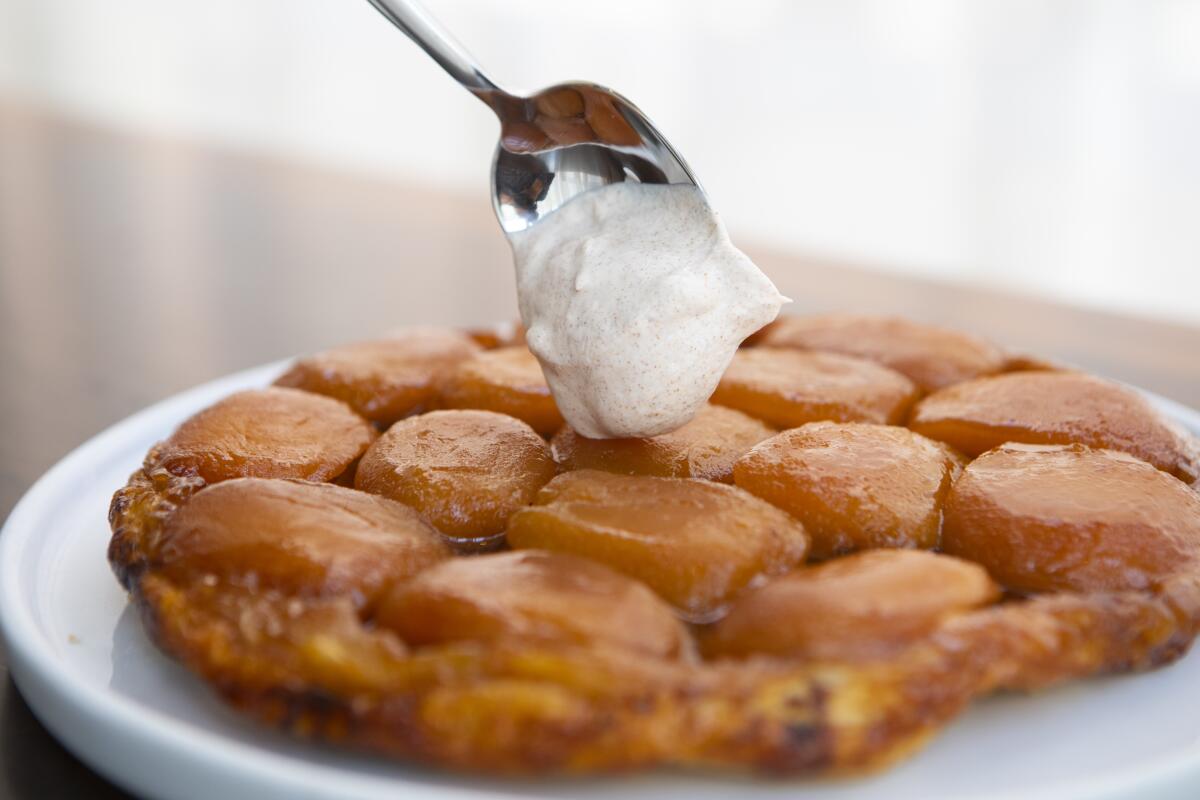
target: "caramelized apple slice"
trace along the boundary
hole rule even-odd
[[[550,436],[564,424],[536,358],[524,345],[513,347],[504,347],[484,352],[462,362],[448,374],[441,388],[439,404],[446,408],[481,409],[507,414],[522,420],[543,436]]]
[[[875,550],[838,559],[818,566],[802,568],[775,580],[739,599],[726,617],[717,623],[701,641],[705,656],[747,656],[761,653],[816,661],[853,662],[884,659],[925,636],[945,617],[998,600],[999,590],[982,567],[954,558],[923,551]]]
[[[477,540],[501,534],[510,515],[533,500],[538,491],[557,471],[547,445],[529,426],[515,418],[492,412],[473,410],[446,410],[432,412],[396,423],[366,452],[357,470],[355,484],[358,489],[388,497],[415,508],[441,532],[457,539]]]
[[[689,477],[725,482],[733,481],[733,463],[752,446],[772,435],[773,430],[757,420],[733,409],[710,405],[703,406],[693,420],[675,431],[650,438],[596,440],[581,436],[568,426],[561,429],[550,444],[554,458],[565,470],[594,469],[623,474],[636,474],[666,477]]]
[[[511,547],[544,549],[592,558],[645,583],[692,621],[710,618],[739,591],[758,576],[782,573],[803,558],[808,544],[803,527],[786,513],[734,487],[698,480],[619,475],[583,469],[558,476],[539,492],[536,505],[517,512],[509,521],[507,536]]]
[[[734,470],[736,485],[784,509],[802,522],[812,541],[810,556],[821,559],[856,550],[883,547],[932,549],[938,544],[942,502],[961,466],[961,459],[946,446],[899,427],[857,423],[844,424],[821,422],[786,431],[756,446],[736,463]]]
[[[946,442],[972,457],[1008,441],[1036,444],[1079,444],[1127,452],[1192,484],[1200,475],[1200,463],[1194,438],[1167,421],[1144,398],[1130,389],[1080,372],[1018,372],[985,378],[949,387],[922,400],[913,411],[910,427],[923,435]]]
[[[154,568],[183,585],[203,576],[214,576],[229,583],[304,597],[349,596],[357,607],[372,605],[383,588],[449,556],[449,549],[438,534],[412,509],[391,500],[329,484],[249,478],[226,481],[200,491],[168,518]]]
[[[373,426],[336,400],[290,389],[274,388],[237,393],[187,419],[169,438],[153,447],[145,458],[143,468],[132,475],[128,483],[113,495],[108,518],[113,532],[108,552],[110,562],[121,583],[129,589],[158,549],[163,519],[176,507],[205,486],[238,477],[266,477],[345,482],[352,477],[353,465],[377,434]]]
[[[1001,371],[1007,367],[1007,355],[995,345],[964,333],[900,318],[837,314],[806,317],[784,317],[773,324],[760,338],[761,345],[833,352],[860,357],[882,364],[908,377],[925,392],[977,377]]]
[[[504,639],[568,644],[577,646],[608,645],[657,656],[676,657],[690,651],[689,636],[670,608],[647,587],[596,562],[567,555],[529,550],[450,560],[393,589],[375,617],[376,625],[394,630],[411,646],[459,641],[489,642]]]
[[[738,351],[711,399],[715,403],[740,410],[779,428],[789,428],[816,421],[896,423],[903,419],[917,395],[916,387],[904,376],[870,361],[829,353],[812,353],[778,348],[756,347]]]
[[[366,418],[385,426],[397,420],[428,408],[435,398],[438,380],[457,364],[478,352],[480,348],[466,334],[450,329],[418,328],[400,332],[388,338],[354,343],[333,348],[301,359],[276,381],[276,385],[293,387],[337,398],[347,403]]]
[[[997,580],[1014,590],[1024,592],[1153,589],[1161,579],[1195,567],[1200,553],[1200,496],[1179,481],[1127,454],[1075,445],[1051,446],[1008,444],[983,455],[967,466],[947,497],[943,535],[943,549],[984,565]]]
[[[290,389],[274,388],[237,393],[187,419],[173,435],[150,451],[145,467],[147,474],[162,469],[176,476],[198,476],[208,484],[236,477],[268,477],[326,481],[339,477],[365,450],[376,436],[374,429],[343,403],[332,399]]]

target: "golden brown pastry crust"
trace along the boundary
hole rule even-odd
[[[392,634],[359,628],[334,601],[305,603],[305,622],[316,616],[320,634],[308,635],[297,625],[300,646],[260,640],[258,630],[246,627],[242,605],[213,608],[205,599],[213,587],[179,587],[153,574],[138,583],[135,594],[150,634],[160,646],[214,686],[233,706],[296,734],[466,771],[495,773],[612,772],[662,765],[759,769],[778,772],[853,771],[878,768],[913,751],[974,697],[999,689],[1031,690],[1098,673],[1149,668],[1179,657],[1195,632],[1190,616],[1182,620],[1164,600],[1142,593],[1048,596],[951,617],[928,638],[893,660],[871,665],[801,665],[773,659],[688,665],[614,650],[502,645],[483,647],[465,644],[428,647],[409,653]],[[277,609],[285,601],[259,597],[254,601]]]

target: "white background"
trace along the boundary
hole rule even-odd
[[[1200,323],[1200,3],[1189,0],[841,0],[794,2],[783,0],[426,0],[503,84],[524,89],[578,77],[611,85],[637,101],[686,155],[738,239],[857,261],[883,269],[1014,288],[1081,303]],[[455,86],[362,0],[0,0],[0,90],[119,126],[153,129],[444,185],[456,191],[483,192],[497,128],[488,111]]]

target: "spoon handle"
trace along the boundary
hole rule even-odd
[[[474,93],[500,91],[498,87],[482,70],[460,44],[422,7],[414,0],[368,0],[378,11],[417,44],[460,84]]]

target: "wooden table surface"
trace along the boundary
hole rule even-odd
[[[480,191],[467,196],[166,138],[115,132],[0,99],[0,519],[44,470],[91,435],[155,400],[240,368],[410,323],[482,323],[516,316],[508,249],[493,219],[481,175]],[[894,312],[960,327],[1162,393],[1200,408],[1200,328],[1071,308],[1002,292],[924,282],[751,247],[745,248],[801,310],[836,309]],[[0,651],[0,798],[122,797],[59,747],[37,723],[8,679]]]

